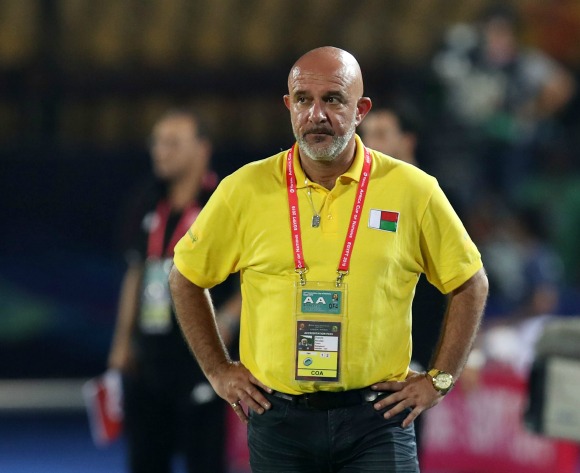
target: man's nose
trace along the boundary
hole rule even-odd
[[[310,109],[309,119],[315,123],[325,122],[327,119],[326,111],[324,102],[320,101],[313,101],[312,105]]]

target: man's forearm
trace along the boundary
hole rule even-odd
[[[210,379],[219,366],[231,361],[226,348],[219,334],[214,315],[213,306],[208,291],[192,283],[183,276],[174,266],[171,271],[169,278],[170,286],[177,319],[187,342],[205,375]]]
[[[119,303],[115,329],[108,359],[108,366],[112,368],[124,370],[128,369],[132,359],[131,339],[137,318],[139,293],[143,271],[142,266],[133,264],[127,270],[124,276],[119,297]]]
[[[456,378],[458,378],[464,366],[475,339],[482,318],[488,291],[488,282],[483,268],[463,285],[451,293],[444,321],[439,343],[432,366],[450,373]]]

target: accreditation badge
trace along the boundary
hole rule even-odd
[[[340,381],[341,376],[341,361],[342,339],[346,326],[346,300],[347,288],[345,283],[338,289],[335,282],[308,282],[304,285],[296,284],[296,346],[295,381],[311,381],[327,383],[336,383]]]
[[[148,259],[145,264],[142,288],[139,324],[141,331],[147,334],[163,334],[168,332],[172,329],[171,314],[171,299],[168,279],[172,264],[172,259]]]

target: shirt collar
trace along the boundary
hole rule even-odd
[[[341,178],[346,178],[356,182],[359,181],[362,170],[364,159],[364,145],[359,136],[355,134],[356,149],[354,159],[348,170],[341,175]],[[306,182],[306,176],[300,164],[298,143],[294,143],[294,155],[293,159],[296,178],[296,188],[303,188],[307,187]]]

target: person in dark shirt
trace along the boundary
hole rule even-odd
[[[399,103],[371,110],[359,128],[359,132],[366,145],[371,148],[393,157],[417,166],[419,165],[416,155],[420,128],[419,121],[410,106],[404,106]],[[413,319],[412,333],[413,345],[412,360],[413,368],[418,371],[423,371],[430,365],[437,343],[446,305],[446,297],[427,281],[423,274],[417,285],[412,307]],[[421,454],[421,433],[423,417],[419,416],[415,421],[415,429],[418,453]]]
[[[172,307],[167,280],[172,263],[174,245],[195,220],[218,178],[209,171],[211,144],[203,132],[198,116],[187,110],[167,111],[154,125],[150,144],[154,180],[133,198],[134,204],[125,219],[127,228],[125,233],[128,268],[121,287],[117,322],[108,361],[109,368],[119,370],[123,375],[124,405],[124,421],[129,453],[130,471],[134,473],[169,473],[176,453],[184,454],[189,473],[219,473],[225,471],[225,422],[223,402],[218,398],[191,355],[177,324]],[[217,314],[224,341],[235,339],[240,307],[240,299],[236,291]]]

